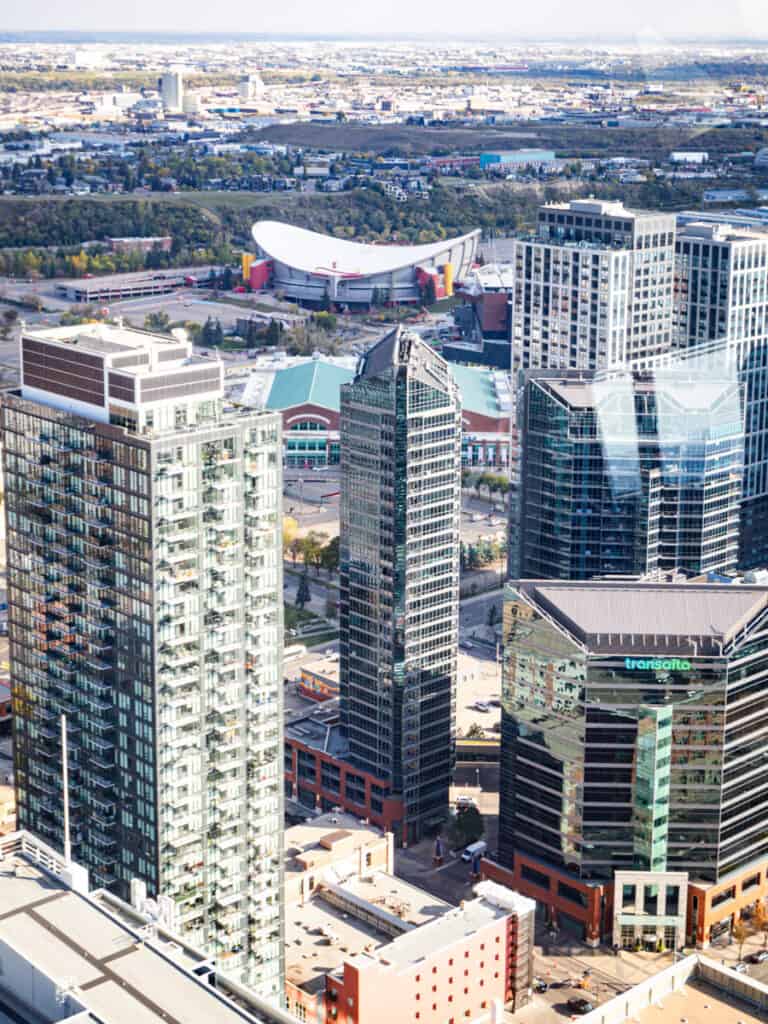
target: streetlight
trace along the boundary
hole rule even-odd
[[[479,767],[475,767],[476,777],[476,785],[479,791],[481,789],[480,778],[480,771]]]

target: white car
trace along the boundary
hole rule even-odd
[[[483,701],[478,700],[473,704],[474,709],[480,712],[484,713],[488,713],[490,710],[490,705]]]

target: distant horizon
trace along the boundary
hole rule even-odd
[[[493,43],[507,45],[518,43],[539,45],[577,43],[597,48],[621,44],[629,44],[661,49],[670,45],[694,45],[745,46],[761,43],[768,46],[768,34],[752,36],[741,34],[728,37],[714,31],[691,35],[669,33],[652,40],[645,34],[621,32],[596,35],[586,32],[568,32],[546,35],[534,32],[507,33],[489,30],[472,33],[437,32],[350,32],[310,31],[302,32],[272,31],[258,32],[199,30],[182,32],[174,30],[92,29],[51,28],[46,30],[34,29],[0,30],[0,44],[19,42],[80,43],[219,41],[286,42],[326,41],[333,42],[422,42]]]

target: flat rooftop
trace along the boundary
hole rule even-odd
[[[768,607],[768,588],[750,585],[684,583],[618,582],[601,581],[581,582],[520,581],[518,589],[528,602],[546,613],[595,653],[635,649],[652,654],[692,647],[705,641],[706,650],[698,647],[698,654],[713,654],[718,644],[725,645]],[[696,656],[692,648],[688,653]]]
[[[381,872],[375,872],[368,876],[351,878],[333,885],[334,903],[324,897],[322,886],[304,905],[294,904],[287,907],[285,924],[286,978],[311,994],[325,987],[325,975],[341,968],[344,962],[362,953],[375,951],[392,945],[393,923],[411,935],[422,930],[417,926],[435,922],[439,925],[445,915],[453,909],[450,904],[394,876]],[[432,932],[432,943],[440,942],[439,933]],[[374,925],[378,914],[381,927]]]
[[[76,347],[81,351],[103,356],[111,355],[148,353],[152,350],[163,353],[163,362],[173,353],[176,358],[183,359],[191,352],[191,345],[185,340],[172,336],[166,336],[117,324],[98,323],[94,323],[37,329],[25,327],[22,336],[46,343],[55,343]]]
[[[285,873],[321,868],[338,860],[342,850],[346,854],[369,844],[383,839],[383,833],[378,829],[364,825],[353,815],[341,812],[323,814],[306,822],[289,827],[285,833]]]
[[[192,976],[187,969],[203,962],[180,945],[160,938],[144,941],[139,933],[113,915],[108,901],[88,898],[70,889],[19,854],[11,854],[0,863],[0,939],[47,978],[72,990],[73,1001],[84,1007],[89,1016],[77,1019],[110,1024],[241,1024],[257,1019],[237,1008],[208,985]],[[5,976],[0,975],[0,1004],[2,1008]],[[38,1019],[33,1012],[26,1015],[32,1024]]]
[[[765,1016],[757,1010],[753,1011],[749,1004],[731,997],[720,989],[699,980],[690,980],[682,989],[665,997],[661,1003],[646,1007],[640,1011],[634,1011],[630,1019],[641,1024],[680,1024],[684,1020],[689,1024],[765,1024]]]

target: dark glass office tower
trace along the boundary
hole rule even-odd
[[[510,576],[528,578],[585,579],[607,575],[639,575],[659,569],[693,573],[734,570],[738,559],[738,534],[743,458],[743,416],[739,385],[664,368],[654,374],[532,370],[526,375],[520,421],[521,460],[520,489],[512,495],[510,523]]]
[[[404,818],[398,829],[400,840],[412,843],[446,816],[454,754],[454,724],[458,620],[461,410],[458,391],[445,361],[415,334],[397,328],[363,356],[355,380],[341,388],[341,530],[340,677],[341,721],[348,739],[351,762],[391,782],[404,803]]]
[[[768,590],[746,584],[522,581],[508,585],[505,597],[500,822],[500,860],[542,889],[558,878],[570,900],[580,901],[567,879],[612,881],[614,870],[686,871],[696,880],[715,882],[768,858],[765,812],[768,806],[768,757],[763,708],[768,677]]]

